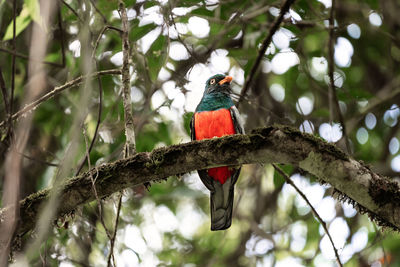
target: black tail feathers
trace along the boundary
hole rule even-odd
[[[211,221],[211,231],[221,230],[225,230],[231,226],[232,218],[233,203],[234,193],[233,186],[231,189],[218,191],[218,190],[210,195]],[[223,189],[223,185],[219,188]]]

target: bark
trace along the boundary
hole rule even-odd
[[[140,152],[129,158],[102,165],[78,176],[69,179],[60,190],[61,203],[58,212],[58,217],[71,213],[80,205],[95,199],[92,188],[90,173],[97,178],[96,183],[97,194],[101,198],[108,196],[125,188],[196,170],[220,166],[231,166],[255,163],[279,163],[297,166],[317,177],[321,182],[331,184],[341,196],[341,200],[351,201],[361,212],[365,212],[380,225],[396,230],[400,230],[400,193],[399,186],[395,181],[374,172],[363,163],[351,158],[332,144],[312,135],[303,133],[291,127],[276,125],[255,130],[251,134],[241,135],[235,135],[192,142],[156,149],[151,152]],[[49,198],[50,188],[31,195],[20,202],[20,221],[16,233],[21,234],[31,230],[35,227],[38,211],[42,203]],[[5,214],[3,209],[0,216]],[[1,223],[5,219],[0,217]]]
[[[126,145],[125,150],[124,157],[131,156],[136,152],[135,137],[131,99],[130,75],[129,70],[130,49],[129,40],[129,26],[128,19],[124,3],[121,0],[119,3],[119,11],[121,15],[122,25],[122,40],[123,60],[122,69],[121,67],[122,80],[124,115],[125,129]]]

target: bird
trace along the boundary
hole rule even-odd
[[[191,135],[191,140],[199,140],[235,134],[244,134],[243,123],[238,110],[235,106],[231,97],[231,89],[230,84],[233,78],[222,74],[218,74],[211,77],[207,80],[202,98],[195,110],[190,123]],[[212,168],[204,170],[198,170],[198,174],[202,182],[210,192],[211,231],[224,230],[231,226],[234,195],[234,186],[240,174],[241,166],[233,167],[221,166],[223,167]]]

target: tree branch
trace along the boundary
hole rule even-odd
[[[54,88],[53,90],[44,95],[38,99],[25,106],[20,110],[12,115],[12,120],[16,120],[17,119],[24,114],[35,109],[41,104],[54,96],[58,94],[66,89],[80,85],[86,78],[92,78],[96,77],[100,75],[117,74],[117,75],[122,73],[119,69],[111,69],[109,70],[105,70],[92,73],[86,76],[81,76],[62,85]],[[3,122],[0,122],[0,129],[5,123],[5,121],[1,121]]]
[[[62,25],[63,23],[62,21],[61,6],[58,2],[57,4],[57,13],[58,25],[60,32],[60,39],[61,55],[62,58],[60,59],[62,60],[61,67],[65,67],[66,61],[65,51],[64,38],[64,30]]]
[[[130,85],[129,62],[130,56],[129,33],[129,27],[127,15],[124,3],[121,1],[119,1],[119,10],[122,23],[122,42],[123,58],[123,62],[121,70],[123,91],[123,98],[124,114],[125,130],[126,144],[125,148],[124,157],[128,157],[133,155],[136,151],[135,138],[134,126],[133,121],[133,116],[131,102],[131,96],[130,91],[131,89]]]
[[[9,100],[10,106],[9,114],[10,116],[13,112],[14,93],[15,91],[15,83],[16,63],[16,54],[15,56],[16,50],[16,17],[17,1],[15,0],[13,2],[13,32],[12,51],[13,51],[12,58],[12,73],[11,82],[11,87],[10,102]],[[11,126],[11,122],[9,126],[10,128]]]
[[[1,88],[4,103],[5,111],[6,114],[5,119],[11,114],[9,103],[8,95],[7,90],[3,76],[2,69],[0,65],[0,90]]]
[[[274,163],[291,164],[299,167],[317,177],[322,182],[331,184],[342,196],[341,200],[351,201],[361,212],[366,213],[381,226],[385,226],[398,231],[400,227],[400,188],[397,183],[372,171],[366,165],[351,158],[335,146],[309,134],[303,133],[290,127],[276,125],[255,130],[251,134],[243,135],[233,135],[220,138],[209,139],[165,147],[148,152],[137,153],[133,157],[102,165],[80,175],[67,180],[61,190],[58,216],[71,213],[80,205],[96,199],[93,193],[90,175],[97,175],[96,188],[99,197],[104,198],[125,188],[140,185],[146,182],[160,180],[171,176],[196,170],[220,166],[234,166],[253,163]],[[51,189],[49,188],[33,194],[21,201],[20,206],[21,222],[18,226],[17,233],[22,234],[33,229],[39,209],[42,203],[47,200]],[[4,222],[4,208],[0,213],[0,221]]]

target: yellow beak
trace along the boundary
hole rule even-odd
[[[228,82],[228,83],[232,81],[233,78],[230,76],[226,76],[224,79],[219,82],[219,85],[221,85],[227,82]]]

